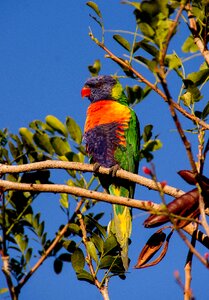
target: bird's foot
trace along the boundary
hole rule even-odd
[[[110,168],[109,174],[113,177],[115,177],[117,172],[120,168],[119,164],[117,164],[113,166]]]
[[[94,176],[97,176],[97,174],[101,165],[100,164],[96,162],[95,164],[94,162],[93,169]]]

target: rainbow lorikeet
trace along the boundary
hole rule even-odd
[[[119,81],[113,76],[104,75],[90,78],[85,83],[81,93],[83,97],[88,97],[91,103],[87,111],[87,115],[84,132],[84,140],[86,144],[87,153],[95,165],[115,169],[120,168],[138,174],[140,136],[138,119],[135,113],[128,105],[127,98]],[[121,256],[125,270],[128,268],[128,246],[129,238],[131,233],[132,225],[131,211],[128,207],[117,205],[113,205],[114,216],[109,226],[109,230],[114,233],[121,247]],[[102,185],[109,194],[130,198],[134,197],[135,184],[112,176],[105,176],[98,176]]]

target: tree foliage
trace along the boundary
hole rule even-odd
[[[186,243],[189,253],[194,253],[208,269],[208,259],[200,255],[195,249],[194,236],[191,243],[184,234],[185,226],[192,222],[202,225],[207,237],[209,233],[205,210],[208,206],[207,200],[209,183],[208,179],[202,175],[209,146],[206,137],[206,132],[209,128],[208,122],[209,104],[205,101],[209,77],[209,51],[207,50],[209,26],[208,17],[209,5],[208,1],[188,1],[146,0],[144,1],[122,1],[124,7],[128,6],[132,8],[136,26],[134,30],[129,28],[129,33],[124,31],[114,32],[112,36],[115,42],[115,47],[126,55],[116,54],[107,47],[105,38],[106,30],[102,12],[97,3],[91,1],[87,2],[94,24],[101,28],[101,40],[93,34],[93,30],[89,33],[91,40],[106,53],[108,58],[119,66],[121,75],[129,79],[125,90],[131,106],[140,105],[142,101],[148,101],[150,93],[157,93],[167,104],[175,125],[186,151],[192,171],[184,171],[180,174],[186,181],[195,186],[193,190],[176,198],[170,205],[166,205],[164,199],[166,182],[158,184],[153,166],[143,170],[153,180],[162,199],[162,204],[159,210],[154,211],[150,208],[151,215],[145,222],[146,227],[161,226],[164,222],[170,222],[170,226],[163,226],[150,237],[140,254],[135,267],[140,268],[154,265],[160,262],[167,253],[169,240],[176,231]],[[60,207],[65,216],[64,223],[60,225],[55,236],[50,238],[45,226],[46,221],[40,213],[34,212],[34,203],[41,193],[35,185],[54,185],[52,171],[45,169],[39,169],[27,172],[2,172],[2,181],[20,184],[20,189],[1,187],[1,207],[0,224],[1,228],[0,249],[4,274],[8,287],[1,286],[0,293],[10,293],[11,299],[17,299],[23,287],[46,259],[52,257],[54,261],[54,270],[58,275],[63,271],[63,264],[71,264],[78,280],[85,281],[97,287],[104,299],[108,299],[107,285],[112,276],[117,276],[124,280],[127,275],[123,267],[120,254],[120,247],[114,235],[108,232],[108,222],[103,221],[105,213],[96,211],[98,201],[79,196],[79,188],[97,190],[101,187],[95,175],[90,176],[78,170],[66,169],[63,180],[67,186],[77,188],[78,195],[60,193]],[[28,127],[20,128],[18,134],[9,133],[7,129],[0,130],[0,164],[19,166],[47,160],[84,163],[86,154],[82,141],[82,130],[73,118],[67,116],[64,123],[52,115],[47,115],[45,121],[33,120]],[[148,162],[152,161],[156,150],[160,150],[163,145],[151,124],[146,124],[141,134],[140,160]],[[188,60],[193,61],[198,53],[203,58],[197,69],[187,74],[185,65]],[[174,99],[170,93],[170,74],[174,74],[178,91],[178,98]],[[198,156],[196,160],[192,153],[190,139],[191,133],[195,134],[198,148]],[[92,77],[101,72],[101,65],[98,59],[88,69]],[[185,299],[192,299],[191,287],[187,285],[189,280],[186,275],[185,282]],[[184,128],[178,116],[189,120],[189,127]],[[34,190],[21,190],[21,184],[29,183]],[[178,37],[183,28],[187,28],[183,41]],[[209,248],[209,243],[200,239],[205,247]],[[192,236],[197,227],[192,231],[188,231]],[[152,257],[160,251],[156,259]],[[188,258],[187,264],[192,263]],[[178,48],[174,49],[177,42]]]

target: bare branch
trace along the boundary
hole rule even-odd
[[[93,172],[93,164],[87,164],[75,162],[69,162],[50,160],[43,161],[34,163],[19,165],[15,165],[11,166],[11,165],[0,164],[0,174],[28,172],[31,171],[49,169],[58,169],[73,170],[85,172]],[[134,182],[141,185],[153,190],[159,191],[161,187],[160,183],[157,183],[154,181],[145,177],[120,169],[116,172],[116,177]],[[184,192],[176,188],[166,185],[163,190],[165,194],[175,197],[181,196]],[[100,167],[98,171],[99,174],[109,175],[109,168]]]

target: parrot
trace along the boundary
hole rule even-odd
[[[90,100],[90,104],[87,110],[83,139],[86,146],[86,150],[87,154],[90,158],[90,162],[94,164],[96,170],[99,166],[110,168],[110,174],[112,171],[112,176],[98,175],[100,182],[103,187],[110,195],[121,196],[128,198],[134,198],[135,184],[126,180],[118,178],[114,174],[120,168],[133,173],[138,173],[140,140],[140,127],[138,119],[133,109],[129,107],[127,97],[121,84],[116,76],[106,75],[98,75],[98,76],[87,79],[81,91],[81,96],[86,97]],[[113,204],[113,217],[108,226],[110,232],[114,234],[121,248],[121,257],[124,269],[127,270],[129,265],[128,250],[129,241],[132,229],[132,218],[131,209],[125,206]]]

